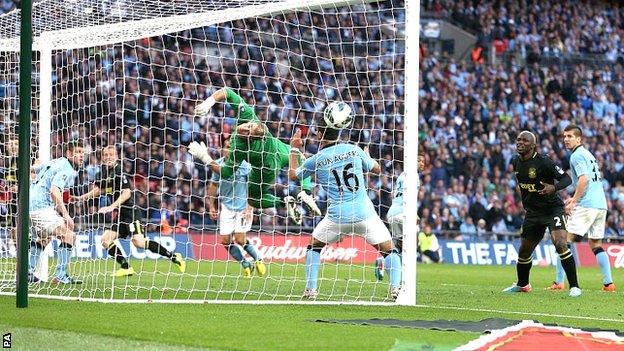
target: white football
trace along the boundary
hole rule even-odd
[[[348,127],[351,123],[353,119],[353,111],[350,105],[344,102],[334,101],[327,106],[324,111],[324,121],[328,127],[336,129],[340,129]]]

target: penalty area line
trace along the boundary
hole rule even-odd
[[[563,318],[597,321],[613,322],[624,323],[624,319],[601,318],[584,316],[576,316],[556,314],[549,313],[531,312],[513,311],[503,310],[499,310],[476,308],[453,306],[443,306],[421,305],[418,304],[414,306],[418,308],[442,309],[463,311],[484,312],[490,313],[509,314],[521,315],[534,316],[541,316]]]

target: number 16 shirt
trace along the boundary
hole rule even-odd
[[[363,221],[377,215],[372,202],[368,196],[364,173],[370,171],[375,164],[374,160],[360,148],[351,144],[335,144],[322,149],[308,159],[297,169],[296,174],[299,180],[314,175],[317,184],[321,185],[328,195],[327,218],[336,223],[351,223]]]

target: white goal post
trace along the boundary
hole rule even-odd
[[[230,303],[304,303],[386,305],[416,305],[417,178],[420,0],[190,0],[185,2],[156,0],[44,0],[33,5],[33,50],[32,161],[45,162],[65,155],[68,143],[79,140],[86,146],[85,167],[77,173],[76,183],[66,191],[66,204],[75,218],[77,235],[69,272],[84,282],[78,286],[39,282],[29,286],[30,296],[60,299],[115,302]],[[384,219],[399,172],[406,172],[404,199],[405,212],[401,292],[395,302],[388,296],[388,275],[379,281],[374,274],[377,251],[356,234],[323,249],[317,301],[301,300],[306,281],[305,251],[311,232],[321,218],[306,214],[302,226],[289,222],[284,208],[256,210],[252,228],[247,237],[270,268],[267,277],[246,277],[221,243],[220,225],[210,218],[207,204],[211,170],[192,160],[187,147],[191,141],[205,141],[215,159],[219,157],[223,137],[231,134],[235,123],[230,107],[220,103],[206,118],[193,117],[193,107],[223,86],[232,87],[255,111],[271,133],[286,144],[296,127],[311,133],[327,102],[340,99],[354,106],[355,120],[340,138],[371,150],[371,156],[383,165],[381,176],[366,175],[369,194],[379,215]],[[132,200],[146,236],[171,252],[188,258],[184,274],[157,253],[134,247],[128,239],[115,241],[136,271],[134,276],[115,277],[119,266],[99,243],[104,231],[119,215],[97,215],[98,209],[109,204],[104,196],[81,203],[69,199],[86,193],[101,179],[101,150],[112,144],[118,149],[122,171],[132,184]],[[18,107],[17,96],[20,11],[0,15],[0,119],[0,136],[3,142],[14,138]],[[15,295],[15,249],[9,220],[0,221],[0,295]],[[53,275],[59,242],[53,240],[39,262],[37,276]],[[12,217],[9,204],[17,200],[0,178],[0,211]],[[282,170],[271,189],[280,197],[294,189]],[[310,134],[305,149],[307,156],[314,154],[319,147]],[[327,193],[316,185],[313,190],[324,210]],[[12,158],[3,147],[0,169],[8,169]],[[242,251],[246,260],[253,261],[248,252]]]

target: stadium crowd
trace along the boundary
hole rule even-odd
[[[624,58],[623,31],[624,6],[618,1],[598,1],[584,0],[568,1],[562,0],[548,1],[526,0],[521,1],[509,0],[496,1],[486,0],[466,0],[462,1],[446,0],[425,0],[421,2],[424,10],[435,15],[450,18],[455,22],[476,33],[480,44],[484,46],[494,43],[497,51],[517,51],[525,58],[530,55],[560,56],[567,54],[599,54],[612,62]]]
[[[383,23],[391,19],[401,21],[403,14],[392,9],[390,1],[380,4],[380,15],[373,18],[362,13],[314,16],[303,13],[230,23],[106,47],[57,52],[55,59],[53,125],[54,156],[60,156],[62,143],[68,140],[82,138],[96,151],[111,142],[122,146],[125,173],[134,175],[136,206],[150,222],[182,228],[213,224],[206,212],[206,181],[210,175],[206,168],[190,159],[186,146],[193,140],[205,141],[217,157],[222,135],[230,135],[235,122],[230,109],[215,109],[213,116],[193,118],[195,103],[206,98],[215,87],[228,86],[237,90],[254,108],[273,133],[287,142],[296,126],[309,133],[328,99],[343,99],[353,104],[358,113],[351,132],[342,134],[353,142],[371,147],[371,155],[380,161],[383,171],[380,177],[369,177],[369,194],[383,217],[390,204],[394,178],[402,171],[404,118],[417,118],[403,115],[403,47],[385,33]],[[567,71],[533,65],[505,70],[502,65],[475,65],[432,53],[421,60],[419,123],[421,144],[425,150],[428,166],[421,176],[419,216],[434,232],[488,239],[520,230],[522,209],[509,163],[515,152],[515,135],[524,128],[538,133],[541,152],[548,154],[567,169],[568,154],[562,145],[561,132],[570,123],[581,125],[587,137],[586,144],[602,165],[603,181],[609,203],[607,236],[624,236],[624,140],[618,136],[624,135],[624,69],[618,65],[595,70],[581,65]],[[441,11],[475,13],[484,24],[492,19],[493,4],[469,6],[467,2],[433,1],[430,6]],[[523,5],[502,2],[508,9],[506,18],[535,24],[530,31],[548,32],[541,15],[519,16]],[[83,185],[98,178],[98,153],[92,153],[82,175]],[[261,214],[258,224],[285,225],[286,214],[281,210]],[[598,35],[596,48],[612,45],[611,35]],[[274,190],[284,195],[288,181],[283,173]],[[88,208],[75,207],[78,217],[96,212],[95,203]],[[300,49],[307,39],[316,42],[314,53]],[[577,44],[578,52],[593,52],[594,45]],[[610,14],[607,22],[619,27],[619,15]],[[312,154],[319,148],[316,142],[308,142],[306,150]],[[566,12],[569,6],[555,1],[553,8]],[[348,51],[362,58],[342,57]],[[304,224],[310,228],[314,223],[309,217]],[[548,40],[541,38],[535,42],[543,46]],[[317,190],[322,205],[325,194]]]
[[[207,118],[194,118],[194,106],[219,87],[226,86],[233,88],[246,99],[273,134],[288,142],[295,126],[307,133],[324,108],[326,100],[343,99],[350,102],[358,112],[352,134],[344,133],[344,137],[370,147],[373,156],[384,160],[385,175],[370,182],[382,182],[383,190],[371,183],[371,194],[384,214],[389,205],[392,178],[401,168],[402,151],[393,145],[402,145],[401,119],[398,115],[402,107],[403,82],[401,46],[392,37],[381,39],[394,33],[383,33],[383,26],[391,19],[401,19],[402,14],[381,4],[376,19],[362,12],[355,14],[343,9],[339,14],[311,15],[305,12],[254,20],[237,21],[134,42],[95,48],[55,52],[54,67],[52,156],[61,156],[64,142],[74,139],[84,139],[90,150],[96,151],[109,144],[123,145],[124,172],[134,176],[136,205],[151,222],[158,223],[164,218],[179,226],[213,224],[206,212],[205,200],[206,180],[210,178],[206,168],[193,162],[185,147],[193,140],[205,141],[217,157],[222,136],[230,135],[235,121],[231,109],[223,108]],[[87,183],[98,178],[98,155],[95,151],[90,157],[76,192],[84,192]],[[269,224],[285,225],[285,212],[279,209],[279,217],[270,211],[260,221]],[[274,189],[283,197],[289,184],[283,173]],[[95,212],[97,203],[87,209],[76,207],[74,212],[79,217]],[[315,53],[302,50],[306,40],[315,40]],[[318,149],[318,142],[308,142],[307,151],[313,153]],[[356,58],[343,56],[344,50],[354,54]],[[318,196],[323,199],[325,194],[320,189]]]

